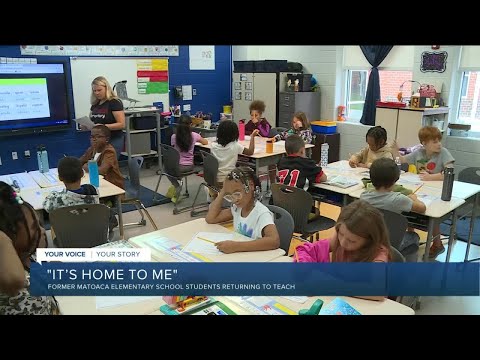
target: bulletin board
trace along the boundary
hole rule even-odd
[[[90,109],[91,81],[98,76],[104,76],[109,82],[112,88],[116,82],[127,80],[126,84],[128,97],[139,101],[134,106],[152,105],[155,102],[163,102],[164,109],[169,109],[169,96],[168,92],[164,94],[155,93],[149,94],[139,94],[137,87],[137,60],[142,60],[165,59],[163,58],[114,57],[72,57],[70,60],[71,66],[72,86],[75,114],[76,119],[83,116],[88,116]],[[130,105],[128,101],[124,101],[125,108]]]

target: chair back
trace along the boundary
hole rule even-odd
[[[274,205],[285,209],[292,217],[294,221],[294,231],[303,234],[308,221],[309,215],[312,207],[313,201],[311,194],[304,190],[296,187],[293,187],[277,183],[271,185],[272,195]]]
[[[273,137],[283,132],[288,130],[287,128],[281,127],[274,127],[276,128],[271,128],[269,132],[269,137]]]
[[[458,178],[459,181],[480,185],[480,167],[469,167],[464,169],[459,173]]]
[[[273,205],[267,205],[268,209],[274,214],[274,222],[280,237],[280,248],[284,250],[288,254],[295,226],[293,218],[288,211],[280,207]]]
[[[124,81],[120,81],[114,84],[113,89],[116,93],[119,99],[124,100],[126,100],[132,102],[138,102],[138,100],[133,99],[128,96],[126,84],[127,82],[125,79]]]
[[[383,214],[384,219],[387,229],[389,233],[390,243],[395,249],[400,249],[400,245],[406,233],[408,225],[408,221],[406,217],[401,214],[396,213],[388,210],[379,209]]]
[[[140,170],[143,163],[144,159],[143,157],[131,157],[128,162],[129,176],[129,183],[126,188],[126,198],[140,198],[140,190],[141,186],[140,181]]]
[[[211,187],[216,187],[217,185],[217,179],[218,169],[219,165],[218,160],[215,156],[210,153],[202,151],[201,150],[202,157],[203,155],[204,177],[204,181]]]
[[[163,160],[163,173],[176,178],[180,178],[181,176],[179,166],[180,154],[174,147],[165,144],[161,144]]]
[[[108,229],[109,223],[110,210],[106,205],[100,204],[83,204],[54,209],[50,214],[50,221],[56,235],[56,241],[59,247],[70,248],[89,248],[103,244],[107,242]]]
[[[391,261],[394,262],[406,262],[406,260],[404,256],[395,248],[392,246],[390,246]]]

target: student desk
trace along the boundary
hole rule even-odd
[[[351,168],[346,160],[342,160],[328,164],[325,168],[321,168],[327,176],[327,179],[334,177],[332,176],[340,175],[346,177],[351,178],[359,182],[358,184],[347,188],[342,188],[337,186],[325,184],[324,183],[314,184],[315,187],[321,189],[329,191],[336,193],[341,194],[343,199],[342,204],[343,206],[347,205],[348,201],[348,197],[352,192],[365,188],[361,180],[365,176],[361,174],[369,170],[365,168]]]
[[[145,241],[159,237],[166,237],[179,243],[184,246],[199,232],[216,232],[229,233],[233,232],[218,224],[207,224],[204,218],[201,218],[164,229],[152,232],[135,237],[129,239],[129,242],[138,247],[147,247],[151,249],[152,259],[156,261],[167,262],[178,262],[178,260],[173,258],[168,255],[146,245]],[[274,250],[247,252],[241,252],[229,254],[213,255],[204,255],[214,262],[267,262],[284,255],[285,251],[281,249]]]
[[[20,191],[32,189],[34,190],[39,188],[38,184],[30,174],[26,172],[19,173],[4,175],[0,176],[0,180],[12,186],[20,188]]]
[[[43,210],[43,203],[47,195],[54,191],[59,191],[65,188],[63,184],[44,188],[22,190],[20,194],[24,201],[28,202],[36,210]],[[119,229],[120,239],[124,239],[123,219],[120,198],[126,191],[109,182],[102,178],[100,180],[99,194],[100,198],[115,196],[117,197],[117,207],[119,222]],[[82,178],[82,183],[89,183],[89,178],[88,175]]]
[[[28,173],[41,188],[46,188],[56,186],[62,186],[64,185],[62,181],[60,181],[58,174],[58,168],[52,168],[46,173],[42,173],[38,170],[32,171]],[[84,172],[84,175],[82,179],[82,184],[86,184],[90,183],[89,180],[89,174]],[[103,175],[99,175],[100,179],[102,179],[105,177]]]
[[[273,153],[266,153],[266,142],[267,138],[257,136],[255,139],[255,150],[253,155],[241,155],[252,159],[255,163],[255,168],[256,176],[259,177],[259,168],[271,165],[276,165],[280,159],[282,157],[286,154],[285,145],[285,141],[278,141],[273,144]],[[216,142],[216,138],[215,137],[211,138],[207,138],[208,142],[207,146],[196,142],[196,146],[206,150],[210,151],[212,142]],[[238,142],[244,147],[248,148],[250,143],[250,137],[246,135],[245,140]],[[311,144],[306,144],[304,148],[308,149],[315,147]]]

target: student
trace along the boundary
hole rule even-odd
[[[25,278],[24,286],[15,295],[10,294],[0,293],[0,315],[25,314],[53,314],[56,310],[56,302],[52,297],[40,296],[33,296],[29,293],[30,281],[30,268],[31,258],[35,256],[37,248],[42,248],[47,247],[47,243],[45,231],[40,225],[39,220],[35,211],[29,204],[24,202],[11,186],[3,182],[0,182],[0,231],[10,239],[16,252],[16,255],[23,265]]]
[[[380,158],[386,158],[393,159],[392,152],[390,148],[387,144],[387,132],[383,127],[379,126],[371,127],[367,132],[366,137],[366,141],[368,145],[363,149],[357,153],[351,156],[349,160],[349,165],[352,167],[360,167],[369,168],[371,164],[375,159]]]
[[[203,138],[201,135],[191,130],[192,122],[191,116],[185,115],[186,114],[180,116],[176,129],[176,133],[171,136],[171,144],[180,154],[179,166],[180,168],[180,174],[194,170],[194,155],[193,155],[195,143],[199,142],[203,145],[208,145],[208,140]],[[179,187],[178,181],[169,177],[169,179],[176,189]]]
[[[438,128],[430,126],[425,126],[419,130],[418,136],[419,140],[423,147],[405,156],[401,156],[399,153],[398,144],[394,143],[393,149],[395,156],[400,158],[401,162],[415,165],[422,181],[443,181],[443,172],[445,168],[453,166],[455,160],[448,150],[442,147],[442,134]]]
[[[251,103],[249,107],[251,119],[245,126],[245,134],[250,135],[254,130],[259,129],[259,134],[263,137],[268,137],[271,127],[268,121],[262,116],[264,112],[266,107],[264,101],[256,100]]]
[[[400,159],[402,163],[415,164],[419,176],[422,181],[443,181],[443,172],[446,167],[452,167],[455,160],[448,150],[441,146],[442,135],[438,128],[430,126],[425,126],[419,130],[418,136],[419,140],[423,147],[403,157],[399,153],[398,145],[394,143],[393,151]],[[429,258],[434,259],[446,250],[441,241],[440,225],[435,225],[432,234],[433,242],[429,250]]]
[[[417,198],[416,194],[405,195],[399,192],[394,192],[393,188],[400,175],[400,171],[393,159],[381,158],[374,161],[370,168],[370,178],[375,189],[372,191],[364,191],[359,198],[366,201],[370,204],[377,208],[391,211],[399,214],[403,212],[413,212],[421,214],[425,213],[426,209],[426,205]],[[401,251],[412,244],[418,245],[418,235],[412,231],[414,230],[409,228],[399,249]]]
[[[333,234],[330,239],[320,240],[314,243],[304,243],[296,248],[296,255],[293,260],[300,262],[321,262],[317,260],[324,257],[325,253],[318,253],[317,249],[327,248],[332,254],[332,262],[388,262],[390,259],[390,244],[386,227],[381,212],[373,206],[362,200],[358,200],[344,207],[343,207],[336,224]],[[328,247],[324,244],[328,243]]]
[[[124,179],[121,174],[120,171],[116,152],[113,146],[109,144],[110,136],[110,129],[104,125],[97,125],[92,128],[90,138],[91,142],[91,146],[86,150],[85,154],[80,157],[80,161],[85,171],[88,172],[88,160],[94,160],[97,162],[99,170],[99,174],[103,175],[106,180],[115,185],[123,189],[125,188],[124,183]]]
[[[119,156],[124,147],[124,135],[122,130],[125,128],[125,114],[122,101],[116,95],[106,78],[102,76],[99,76],[94,79],[91,84],[91,90],[92,88],[90,103],[91,101],[90,116],[91,120],[96,124],[103,124],[108,127],[111,131],[110,143],[115,149],[117,156]]]
[[[0,231],[0,294],[5,294],[11,296],[16,295],[24,286],[26,278],[23,266],[13,246],[12,241],[3,231]]]
[[[224,253],[229,253],[249,251],[254,251],[271,250],[279,248],[280,244],[279,234],[274,223],[274,217],[267,207],[260,202],[261,194],[260,183],[252,168],[246,167],[239,167],[230,172],[219,195],[211,205],[207,214],[206,219],[207,223],[214,224],[233,220],[234,227],[235,231],[252,239],[252,241],[224,241],[216,243],[217,248]],[[231,209],[222,209],[223,198],[232,203]]]
[[[248,155],[253,155],[255,148],[255,137],[259,132],[258,128],[252,132],[250,141],[249,148],[246,148],[238,142],[239,133],[237,124],[232,121],[228,120],[220,122],[217,132],[217,142],[212,143],[211,150],[212,155],[216,157],[219,163],[217,179],[217,186],[221,188],[226,177],[236,166],[239,154]],[[209,196],[216,197],[216,193],[211,192]]]
[[[317,165],[314,160],[307,158],[305,152],[305,143],[299,135],[295,134],[288,136],[285,142],[286,157],[281,158],[277,165],[278,173],[279,183],[308,190],[314,183],[320,183],[326,181],[327,177],[320,166]]]
[[[299,135],[303,139],[306,144],[310,144],[313,140],[313,136],[310,123],[307,118],[305,113],[301,112],[298,112],[294,114],[292,121],[292,127],[288,130],[279,134],[269,140],[277,141],[284,140],[289,136],[295,134]]]
[[[65,189],[58,191],[52,191],[45,199],[43,205],[44,209],[48,212],[50,212],[57,208],[82,204],[92,204],[99,203],[99,197],[97,189],[93,185],[87,184],[81,185],[81,180],[84,174],[80,160],[73,157],[63,157],[58,164],[58,173],[59,179],[65,184]]]

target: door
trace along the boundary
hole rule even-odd
[[[232,93],[233,103],[233,119],[237,124],[239,120],[244,119],[249,120],[250,118],[249,106],[254,97],[254,88],[253,84],[254,80],[254,73],[233,73],[233,84],[232,88],[233,94]]]

